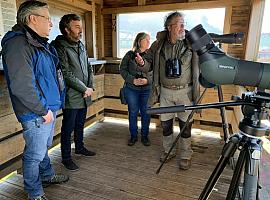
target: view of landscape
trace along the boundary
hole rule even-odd
[[[157,12],[153,13],[119,14],[119,22],[118,43],[119,41],[118,57],[123,57],[127,51],[129,51],[132,47],[132,43],[137,33],[143,31],[149,33],[151,38],[151,42],[155,41],[156,33],[165,29],[163,26],[165,17],[170,12]],[[185,21],[187,24],[186,29],[189,30],[201,23],[206,30],[206,31],[210,33],[223,34],[223,28],[225,13],[225,8],[217,8],[213,9],[190,10],[182,11],[185,16]]]

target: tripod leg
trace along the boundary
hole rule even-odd
[[[238,188],[240,181],[241,173],[243,169],[244,164],[246,159],[246,156],[248,152],[247,146],[244,146],[239,155],[238,158],[234,171],[232,179],[230,185],[227,195],[226,200],[234,200],[236,196],[238,189]]]
[[[186,122],[182,129],[181,129],[179,134],[178,135],[175,139],[169,151],[163,161],[160,165],[156,172],[156,174],[159,174],[160,171],[171,152],[174,148],[177,142],[185,129],[188,124],[188,123],[192,118],[195,112],[195,110],[191,110],[193,111],[190,113]],[[202,99],[205,93],[207,88],[206,87],[196,103],[196,105],[201,102]]]
[[[258,191],[259,189],[259,170],[261,154],[261,150],[262,146],[261,141],[260,139],[251,139],[250,145],[248,149],[248,153],[246,157],[246,161],[244,178],[243,195],[243,199],[246,200],[257,200],[259,195]]]
[[[226,142],[229,136],[229,132],[227,119],[225,109],[226,108],[222,107],[220,108],[220,112],[222,120],[222,125],[224,136],[224,141]],[[223,102],[224,101],[223,96],[222,89],[220,85],[218,87],[217,85],[218,91],[219,102]]]
[[[240,140],[240,138],[238,134],[234,134],[229,140],[228,143],[226,143],[221,156],[218,163],[207,182],[199,198],[199,200],[207,200],[211,192],[218,180],[221,174],[229,161],[230,157],[232,157],[236,150],[239,142]]]

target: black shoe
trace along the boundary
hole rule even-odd
[[[62,161],[62,163],[65,167],[67,169],[71,171],[76,171],[80,168],[72,161],[74,160],[69,159],[71,160],[68,160]]]
[[[42,181],[42,185],[44,188],[49,186],[53,184],[61,184],[67,182],[69,179],[70,178],[66,175],[60,174],[56,174],[48,180],[44,181]]]
[[[142,144],[145,146],[150,146],[150,142],[147,136],[142,136],[141,139]]]
[[[48,200],[44,194],[43,196],[39,196],[34,198],[29,198],[29,200]]]
[[[81,150],[75,150],[75,154],[83,155],[84,156],[89,157],[94,156],[97,154],[95,152],[87,150],[84,146]]]
[[[128,142],[128,146],[133,146],[138,140],[138,138],[136,137],[131,137],[129,141]]]

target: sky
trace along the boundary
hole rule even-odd
[[[262,28],[262,33],[270,33],[270,24],[269,26],[270,18],[270,14],[268,13],[270,9],[270,0],[266,0],[265,4],[264,13]]]

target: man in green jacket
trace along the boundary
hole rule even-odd
[[[80,40],[82,35],[82,22],[80,16],[73,14],[67,14],[62,17],[60,21],[59,26],[62,35],[57,36],[55,40],[52,43],[57,50],[66,85],[67,91],[66,90],[65,107],[63,110],[63,118],[61,132],[61,146],[62,164],[68,169],[75,172],[79,167],[74,163],[71,157],[71,134],[74,130],[75,154],[87,156],[94,156],[96,152],[89,151],[84,147],[83,136],[84,125],[87,112],[87,108],[91,103],[91,97],[93,93],[93,74],[92,70],[88,64],[87,54],[84,46]]]

